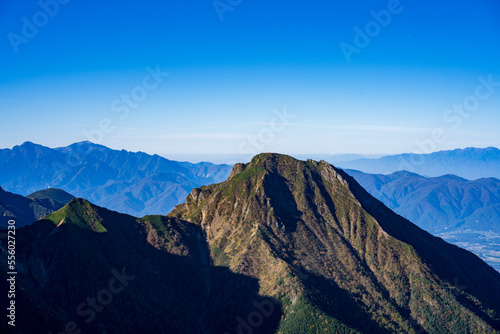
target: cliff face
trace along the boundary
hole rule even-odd
[[[285,316],[280,326],[285,329],[295,328],[297,315],[301,309],[310,308],[329,323],[340,323],[346,327],[363,332],[484,332],[498,327],[497,314],[499,310],[500,284],[499,274],[474,255],[432,236],[391,211],[361,188],[353,178],[325,162],[299,161],[287,156],[272,154],[261,154],[246,165],[236,164],[229,180],[220,184],[193,190],[184,204],[177,207],[170,215],[199,224],[205,231],[214,263],[228,266],[232,271],[255,277],[259,280],[261,294],[275,297],[283,303]],[[314,328],[330,328],[324,321],[316,321],[314,316],[308,320]]]
[[[432,236],[394,213],[372,197],[349,176],[325,162],[301,161],[279,154],[260,154],[248,164],[236,164],[228,181],[194,190],[169,216],[150,216],[136,218],[107,210],[77,198],[63,208],[30,226],[18,230],[18,266],[19,306],[19,333],[61,331],[68,325],[87,333],[121,333],[144,332],[176,333],[493,333],[499,329],[498,314],[500,310],[500,275],[474,255]],[[3,289],[5,277],[0,277]]]

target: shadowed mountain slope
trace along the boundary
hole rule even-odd
[[[323,321],[310,317],[311,334],[317,330],[330,330],[326,323],[336,323],[364,333],[415,332],[422,330],[431,333],[485,333],[499,327],[498,319],[500,291],[500,275],[476,256],[429,234],[393,212],[366,192],[352,177],[325,162],[299,161],[290,157],[274,154],[262,154],[253,158],[250,164],[236,164],[229,179],[223,183],[193,190],[184,205],[179,205],[170,215],[200,224],[207,234],[207,239],[215,261],[229,266],[232,271],[256,277],[260,280],[261,293],[274,296],[283,302],[285,315],[281,325],[283,332],[299,332],[297,316],[302,310],[311,308]]]
[[[69,331],[91,333],[220,333],[238,326],[238,315],[256,311],[256,306],[268,306],[272,300],[258,295],[258,281],[254,278],[233,273],[226,268],[212,266],[202,228],[189,222],[163,216],[146,216],[140,219],[98,207],[83,199],[74,199],[60,210],[33,224],[17,230],[16,236],[17,286],[16,298],[17,318],[14,331],[3,322],[0,326],[0,332],[19,333],[57,333]],[[277,313],[262,325],[270,333],[275,331],[281,313]],[[1,288],[7,290],[6,263],[2,262]],[[2,239],[2,256],[7,256],[5,241]]]
[[[405,171],[393,173],[389,175],[375,174],[369,174],[352,170],[347,170],[367,191],[397,213],[408,219],[427,231],[461,247],[465,248],[473,252],[495,268],[500,271],[500,180],[493,178],[485,178],[471,181],[452,175],[429,178]]]

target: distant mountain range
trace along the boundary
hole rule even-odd
[[[206,163],[195,164],[168,160],[157,155],[114,150],[87,142],[77,143],[66,147],[53,149],[27,142],[12,149],[0,150],[0,185],[13,193],[26,194],[49,187],[57,187],[109,209],[137,216],[142,216],[155,213],[166,214],[182,201],[193,188],[223,181],[228,177],[231,166]],[[499,181],[491,177],[472,181],[451,175],[428,178],[409,172],[398,172],[388,175],[374,175],[348,170],[370,193],[399,214],[430,232],[476,253],[491,265],[500,271],[500,216]],[[440,174],[459,170],[475,170],[476,175],[495,174],[497,148],[446,151],[424,156]],[[4,215],[0,224],[4,225],[10,217],[18,217],[18,226],[29,224],[63,206],[37,202],[11,194],[16,200],[0,202],[0,214]],[[380,159],[359,159],[354,155],[339,155],[329,157],[335,160],[350,159],[353,163],[380,164],[384,161],[398,161],[400,156],[409,159],[412,155],[391,156]],[[6,206],[6,203],[17,203],[17,207]],[[431,168],[423,163],[422,168]],[[59,203],[68,203],[66,198]]]
[[[50,189],[38,191],[25,197],[24,196],[4,191],[0,186],[0,228],[5,228],[8,224],[8,220],[14,220],[17,228],[30,224],[61,208],[74,198],[73,196],[60,189]]]
[[[429,154],[403,154],[387,156],[376,159],[359,159],[341,162],[336,161],[335,165],[341,168],[359,170],[366,173],[377,174],[390,174],[399,171],[407,171],[430,177],[434,177],[449,174],[453,174],[471,180],[482,178],[494,177],[500,179],[500,152],[499,148],[490,147],[486,148],[473,148],[459,149],[448,151],[442,151]]]
[[[389,175],[369,174],[351,170],[345,170],[352,176],[371,194],[397,213],[408,219],[424,229],[448,241],[475,252],[491,265],[500,271],[500,180],[495,178],[485,178],[472,181],[452,175],[428,178],[409,172],[397,172]]]
[[[22,145],[0,150],[0,184],[5,190],[23,195],[49,187],[62,189],[78,197],[82,197],[107,208],[137,216],[152,214],[166,214],[187,195],[192,188],[224,181],[229,174],[231,167],[227,165],[218,165],[207,162],[197,163],[179,162],[141,152],[134,153],[123,150],[113,150],[101,145],[83,142],[60,148],[50,148],[28,142]],[[483,177],[500,177],[500,150],[493,148],[470,148],[462,150],[445,151],[424,155],[405,154],[372,159],[361,159],[356,155],[326,155],[325,160],[342,168],[355,169],[368,173],[376,173],[389,174],[400,169],[415,170],[417,174],[440,176],[446,174],[453,174],[472,179]]]
[[[396,214],[370,195],[349,175],[325,162],[303,161],[279,154],[260,154],[247,164],[236,164],[226,182],[193,189],[183,203],[167,216],[149,216],[137,218],[104,209],[82,199],[74,199],[64,207],[32,225],[17,229],[17,320],[15,330],[20,333],[76,332],[95,333],[261,333],[299,333],[303,334],[324,333],[498,333],[500,329],[500,274],[473,254],[433,236]],[[0,290],[8,291],[6,261],[1,261]],[[0,239],[2,255],[7,250],[6,239]],[[6,321],[1,321],[0,332],[6,332]]]
[[[0,150],[0,185],[6,190],[23,195],[49,187],[62,189],[77,197],[85,198],[97,204],[113,210],[138,216],[150,214],[166,214],[177,204],[181,202],[193,188],[225,180],[231,168],[227,165],[216,165],[209,163],[200,163],[196,164],[172,161],[156,155],[151,155],[141,152],[134,153],[123,150],[113,150],[101,145],[83,142],[60,148],[50,148],[28,142],[22,145]]]

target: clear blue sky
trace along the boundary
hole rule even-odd
[[[213,2],[185,0],[155,1],[65,1],[56,8],[53,1],[22,1],[0,1],[0,147],[4,148],[30,141],[53,147],[90,139],[114,148],[162,154],[234,154],[255,151],[275,151],[285,153],[394,153],[471,147],[500,146],[500,85],[479,88],[479,100],[476,90],[482,78],[500,83],[500,3],[496,0],[454,1],[407,0],[395,1],[287,1],[239,0]],[[157,68],[170,74],[157,82],[147,73]],[[471,112],[446,111],[454,105],[468,103]],[[294,117],[278,122],[274,112],[285,110]],[[432,129],[442,129],[445,139],[433,140]],[[124,96],[136,93],[127,107]],[[379,24],[375,20],[372,11],[379,13]],[[366,35],[354,40],[360,30]]]

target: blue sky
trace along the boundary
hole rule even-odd
[[[386,154],[406,152],[424,152],[472,146],[500,146],[500,4],[494,0],[432,2],[427,0],[314,2],[245,0],[195,1],[92,1],[0,1],[0,148],[11,147],[28,140],[52,147],[64,146],[77,141],[90,140],[114,148],[168,155],[181,154],[234,154],[270,151],[292,154],[349,153],[368,154]],[[465,102],[469,110],[458,111]]]

